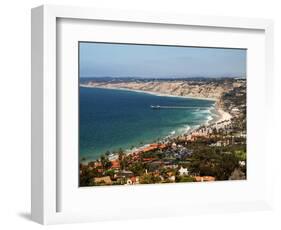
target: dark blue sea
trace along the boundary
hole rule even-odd
[[[185,132],[206,122],[214,116],[212,112],[214,105],[214,101],[164,96],[160,96],[143,93],[122,90],[91,88],[86,88],[80,87],[79,130],[79,139],[80,159],[87,160],[97,159],[107,151],[116,151],[120,148],[125,150],[151,143],[165,137],[172,135],[176,135]],[[177,108],[171,109],[151,109],[150,105],[196,107],[181,109]]]

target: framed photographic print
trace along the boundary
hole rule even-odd
[[[273,27],[271,20],[218,17],[204,17],[137,12],[105,11],[73,7],[53,6],[41,6],[32,10],[32,219],[43,224],[115,219],[169,216],[211,212],[256,210],[271,208],[271,174],[270,165],[271,157],[270,140],[263,133],[269,133],[272,126],[270,118],[273,104],[271,88],[273,81],[272,61],[273,51],[272,31]]]
[[[111,43],[79,42],[79,153],[80,169],[79,186],[124,185],[169,183],[180,182],[196,182],[222,180],[246,180],[246,49],[197,47]]]

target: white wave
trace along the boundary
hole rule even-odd
[[[182,127],[177,130],[178,135],[179,134],[183,134],[188,132],[191,128],[189,125],[186,125]]]
[[[185,129],[186,132],[190,130],[191,128],[188,124],[187,126],[186,124]]]
[[[211,109],[207,109],[199,111],[203,114],[211,114],[211,112],[212,114]]]
[[[173,135],[177,132],[174,130],[170,132],[170,135]]]

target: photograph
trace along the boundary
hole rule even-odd
[[[78,57],[79,125],[78,148],[79,160],[79,187],[94,186],[129,185],[200,182],[208,182],[242,180],[247,180],[247,49],[231,47],[208,47],[169,45],[112,43],[86,41],[78,41]]]

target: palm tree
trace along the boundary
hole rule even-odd
[[[110,151],[107,150],[105,153],[105,157],[106,155],[107,157],[110,155]]]
[[[112,164],[111,163],[108,158],[109,157],[107,157],[103,155],[102,155],[100,159],[101,163],[103,168],[106,169],[110,168]]]

